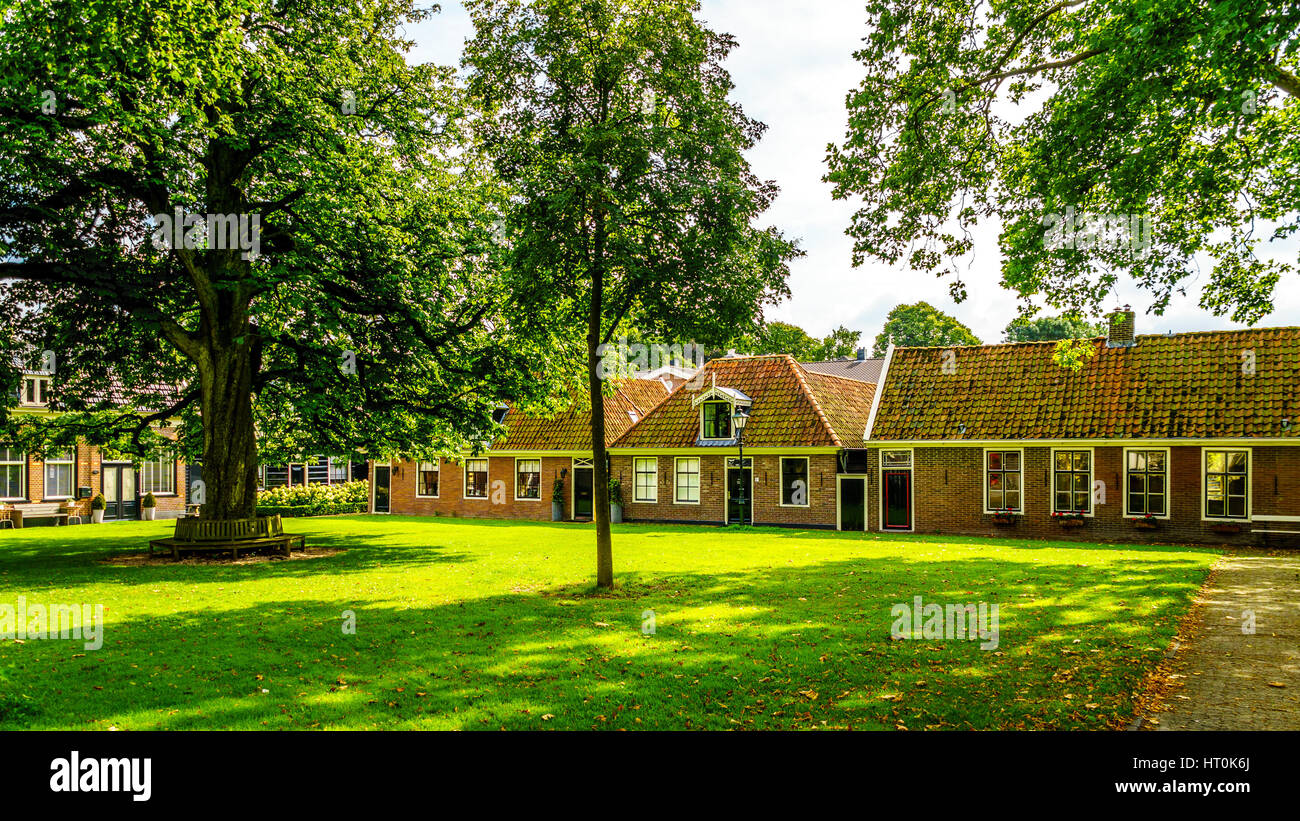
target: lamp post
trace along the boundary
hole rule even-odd
[[[743,439],[743,433],[750,414],[748,409],[742,406],[737,406],[733,412],[732,419],[736,432],[739,449],[739,465],[741,484],[739,497],[741,525],[745,523],[746,519],[745,512],[748,504],[747,489],[743,484],[744,472]]]

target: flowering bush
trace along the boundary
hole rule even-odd
[[[1056,511],[1051,513],[1051,517],[1055,520],[1062,521],[1081,521],[1085,518],[1083,512],[1078,511],[1072,512],[1064,512]]]
[[[329,485],[283,486],[259,492],[257,502],[257,515],[262,516],[272,515],[291,516],[315,516],[367,512],[369,501],[369,481],[363,480]]]

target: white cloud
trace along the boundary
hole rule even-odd
[[[758,176],[778,182],[782,193],[764,221],[799,239],[807,255],[793,263],[789,283],[793,296],[768,314],[770,318],[792,322],[819,336],[842,324],[863,331],[863,343],[869,346],[894,304],[924,300],[958,317],[987,342],[1000,341],[1002,328],[1017,314],[1015,296],[1000,286],[1000,256],[995,225],[979,231],[973,259],[962,261],[969,299],[957,305],[948,294],[949,280],[922,276],[902,267],[869,262],[856,269],[851,266],[851,240],[844,235],[854,204],[831,200],[830,186],[822,182],[826,145],[843,137],[845,124],[844,95],[861,80],[861,67],[852,57],[866,31],[862,0],[823,0],[805,4],[760,0],[703,0],[702,17],[716,30],[733,34],[740,44],[726,61],[736,86],[734,96],[750,115],[769,125],[766,136],[749,156]],[[1202,273],[1188,282],[1188,297],[1176,297],[1162,318],[1142,315],[1152,298],[1126,281],[1117,288],[1117,303],[1130,303],[1139,313],[1139,332],[1189,331],[1241,327],[1198,308],[1196,301],[1210,268],[1202,259]],[[460,3],[445,3],[443,12],[406,32],[417,43],[412,60],[458,64],[464,41],[473,30]],[[1294,280],[1281,282],[1276,295],[1276,311],[1261,324],[1300,324],[1300,289]],[[1298,241],[1277,244],[1271,256],[1296,262]]]

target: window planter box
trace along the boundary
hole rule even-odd
[[[1018,520],[1017,514],[1003,513],[992,514],[992,521],[994,525],[1001,527],[1012,527],[1016,525]]]
[[[1152,531],[1159,529],[1159,525],[1157,521],[1153,519],[1138,518],[1133,520],[1134,529]]]
[[[1231,523],[1225,522],[1212,524],[1210,528],[1213,532],[1223,534],[1235,534],[1241,532],[1241,525],[1236,523]]]
[[[1084,526],[1086,519],[1080,514],[1073,514],[1053,513],[1052,518],[1058,522],[1062,528],[1078,528]]]

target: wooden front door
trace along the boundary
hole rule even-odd
[[[139,508],[136,487],[136,474],[134,466],[130,464],[102,464],[102,491],[106,501],[104,520],[127,520],[139,518]]]
[[[883,472],[882,483],[884,498],[884,528],[906,530],[911,528],[911,470],[887,470]]]
[[[573,471],[574,519],[592,519],[594,510],[594,469],[590,467],[575,467]]]
[[[839,529],[845,531],[865,531],[867,523],[866,510],[866,481],[865,477],[844,476],[839,479]]]
[[[390,513],[390,497],[391,467],[387,465],[381,465],[375,464],[374,469],[373,496],[373,513]]]

